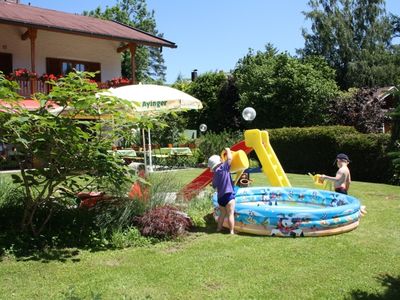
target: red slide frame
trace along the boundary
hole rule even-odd
[[[213,177],[213,173],[211,172],[209,168],[207,168],[197,177],[185,186],[182,189],[182,190],[177,194],[182,196],[184,200],[190,200],[209,184],[211,183]],[[249,147],[245,146],[245,141],[242,141],[229,148],[233,151],[243,150],[246,154],[248,154],[254,149]]]

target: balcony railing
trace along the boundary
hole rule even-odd
[[[31,78],[29,79],[17,79],[13,80],[18,83],[19,87],[18,93],[22,96],[26,98],[29,98],[32,94],[40,92],[41,93],[47,94],[51,91],[51,86],[45,82],[41,80],[39,80],[35,78]]]
[[[51,90],[51,85],[42,80],[36,78],[22,79],[18,78],[13,80],[18,83],[19,87],[18,93],[25,98],[30,98],[33,94],[37,93],[41,93],[48,94]],[[113,80],[106,82],[97,82],[99,89],[106,89],[112,87],[117,87],[131,84],[131,81],[125,80],[121,82]]]

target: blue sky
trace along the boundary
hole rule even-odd
[[[280,51],[286,51],[295,55],[295,49],[303,47],[304,43],[301,33],[301,28],[308,25],[301,11],[308,11],[307,0],[249,0],[245,1],[229,0],[147,0],[148,10],[154,10],[158,31],[164,33],[164,38],[176,43],[179,47],[175,49],[164,48],[163,52],[167,70],[167,83],[173,83],[179,74],[186,78],[190,78],[191,71],[196,68],[199,74],[209,71],[221,70],[226,71],[233,69],[237,61],[245,55],[249,49],[262,50],[267,43],[271,43]],[[91,10],[99,6],[103,9],[107,6],[114,6],[117,0],[78,0],[63,1],[47,0],[22,0],[23,5],[30,3],[34,6],[74,13],[81,13],[85,10]],[[397,0],[386,0],[386,10],[400,16],[400,6]]]

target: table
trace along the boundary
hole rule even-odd
[[[176,155],[191,156],[192,154],[192,152],[189,147],[165,147],[159,149],[160,153],[160,154],[169,155],[171,156]]]
[[[116,155],[122,158],[131,159],[136,157],[137,155],[135,150],[131,149],[120,149],[118,150],[108,150],[107,152],[111,154]]]

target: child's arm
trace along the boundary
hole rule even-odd
[[[338,181],[342,178],[343,174],[339,169],[338,172],[337,172],[335,177],[327,176],[328,175],[323,175],[320,177],[324,180],[328,180],[333,181],[335,182]]]
[[[230,149],[231,148],[225,148],[226,154],[226,160],[229,165],[231,165],[232,159],[232,153]]]

